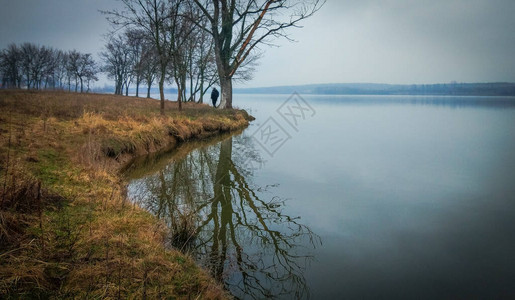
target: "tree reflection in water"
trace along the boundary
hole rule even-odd
[[[313,258],[308,254],[321,240],[307,227],[299,223],[299,218],[290,217],[282,212],[284,201],[271,195],[270,189],[274,186],[256,187],[252,182],[253,166],[261,163],[259,153],[253,146],[252,139],[244,134],[236,137],[230,137],[218,143],[200,147],[186,154],[174,156],[172,161],[156,173],[131,181],[128,189],[130,198],[141,206],[167,222],[172,231],[171,242],[173,246],[189,252],[219,280],[224,282],[233,295],[239,298],[305,298],[309,296],[303,273],[306,265]]]

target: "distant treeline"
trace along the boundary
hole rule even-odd
[[[87,53],[81,53],[75,50],[69,51],[64,51],[50,47],[37,45],[30,43],[24,43],[20,45],[11,44],[5,49],[0,49],[0,87],[5,88],[50,89],[73,90],[78,93],[80,86],[80,92],[84,92],[84,87],[89,92],[90,82],[99,80],[96,75],[100,71],[91,54]]]
[[[258,88],[235,89],[235,93],[264,94],[290,94],[296,92],[302,94],[341,95],[445,95],[468,96],[515,96],[515,83],[456,83],[439,84],[405,85],[373,84],[366,83],[350,84],[319,84],[292,86],[285,86]]]

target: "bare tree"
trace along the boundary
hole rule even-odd
[[[90,53],[86,54],[80,54],[79,60],[77,65],[76,74],[80,82],[80,92],[83,93],[84,91],[84,81],[88,81],[88,85],[90,80],[94,80],[96,77],[96,65]]]
[[[179,110],[182,109],[182,102],[186,100],[186,89],[189,63],[188,65],[189,50],[191,45],[191,41],[194,39],[196,27],[197,26],[189,20],[197,18],[196,11],[193,10],[193,7],[185,2],[178,2],[171,6],[170,15],[173,16],[173,26],[169,28],[172,32],[173,38],[170,45],[172,62],[171,75],[175,80],[178,90],[178,95],[177,99],[179,106]]]
[[[103,71],[106,72],[109,78],[113,78],[115,81],[115,94],[119,95],[123,94],[123,88],[124,84],[127,80],[127,76],[130,71],[131,65],[130,50],[125,41],[122,34],[122,36],[115,36],[111,37],[109,42],[105,45],[105,50],[100,53],[101,58],[104,62]]]
[[[131,71],[133,80],[136,85],[136,97],[139,97],[139,87],[143,79],[143,69],[144,71],[143,63],[145,63],[143,60],[143,56],[145,49],[145,45],[146,41],[145,32],[141,30],[134,29],[126,31],[127,43],[129,47],[131,56]]]
[[[159,66],[158,63],[158,58],[154,47],[152,43],[145,39],[143,46],[142,58],[138,66],[138,72],[141,72],[142,80],[146,83],[147,87],[147,98],[150,98],[150,93],[153,83],[157,76]]]
[[[41,86],[45,77],[53,72],[54,62],[53,53],[53,49],[44,46],[38,47],[36,45],[31,67],[31,74],[33,81],[33,88],[37,89],[41,89]],[[46,81],[45,86],[46,88]]]
[[[32,77],[32,71],[33,61],[36,55],[37,50],[37,46],[33,44],[29,43],[25,43],[20,46],[20,58],[21,66],[27,88],[29,89],[32,87],[34,79]]]
[[[1,75],[2,87],[13,88],[21,88],[23,77],[22,69],[21,64],[21,51],[19,47],[14,44],[10,44],[8,47],[0,52],[0,71]]]
[[[193,0],[209,21],[210,26],[204,26],[200,24],[201,28],[211,34],[214,41],[216,62],[222,93],[220,108],[232,108],[232,81],[235,74],[244,63],[257,49],[260,44],[269,44],[272,38],[287,37],[286,30],[291,27],[299,27],[299,22],[313,15],[323,4],[324,0],[306,0],[302,1],[288,0],[268,0],[264,1],[248,0]]]
[[[104,13],[108,15],[107,19],[116,26],[142,29],[152,42],[158,58],[159,70],[158,74],[161,105],[161,114],[164,114],[164,84],[167,77],[168,71],[173,59],[172,56],[174,51],[175,37],[177,21],[178,16],[170,12],[175,11],[175,7],[179,7],[185,0],[120,0],[124,5],[124,10],[105,11]]]
[[[54,71],[55,81],[57,88],[62,89],[64,88],[64,82],[67,76],[67,75],[68,53],[65,52],[61,50],[57,50],[55,54],[56,58],[56,65]]]
[[[68,69],[69,75],[68,73],[69,78],[73,77],[75,81],[75,92],[78,92],[78,87],[80,82],[80,92],[83,93],[84,91],[84,81],[90,81],[95,79],[97,71],[96,65],[93,59],[91,54],[82,54],[74,50],[69,52]]]
[[[79,67],[80,59],[81,55],[78,51],[74,50],[73,50],[69,52],[68,57],[69,57],[67,70],[68,74],[69,89],[70,91],[70,82],[72,78],[75,82],[75,92],[78,92],[79,80],[77,74]]]
[[[97,73],[100,71],[98,66],[93,59],[91,54],[87,53],[89,54],[83,54],[82,57],[80,66],[81,94],[83,91],[83,82],[85,82],[87,88],[86,92],[90,92],[90,85],[91,81],[98,81]]]
[[[59,56],[58,55],[58,50],[51,48],[47,48],[48,50],[44,66],[42,73],[40,87],[43,86],[44,90],[50,88],[55,89],[56,85],[56,68],[57,70]]]
[[[199,94],[198,103],[203,103],[203,96],[211,86],[218,81],[214,55],[214,47],[211,35],[203,30],[196,30],[191,35],[186,45],[186,57],[188,65],[188,69],[189,89],[190,93],[188,101],[196,101],[198,93]],[[198,12],[193,13],[190,18],[195,18],[196,15],[199,23],[206,25],[206,19],[198,17],[202,13],[197,11]]]

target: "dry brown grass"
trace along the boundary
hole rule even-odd
[[[134,156],[174,146],[183,141],[202,138],[246,127],[250,118],[244,111],[235,110],[219,111],[204,105],[186,103],[182,112],[178,111],[175,102],[166,102],[166,116],[159,115],[159,101],[108,95],[76,94],[59,92],[0,91],[0,298],[191,298],[214,299],[227,298],[227,293],[189,258],[176,251],[164,249],[164,240],[168,230],[159,220],[125,200],[124,184],[118,172],[123,164]]]

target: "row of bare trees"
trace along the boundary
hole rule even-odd
[[[20,45],[10,44],[6,49],[0,50],[0,78],[1,86],[7,88],[50,89],[73,90],[78,93],[80,87],[80,92],[89,91],[91,81],[98,81],[97,74],[100,71],[91,54],[86,54],[73,50],[67,52],[49,47],[36,45],[31,43],[24,43]]]
[[[323,5],[323,0],[121,0],[123,9],[103,12],[116,29],[111,36],[101,55],[104,62],[103,69],[115,82],[115,94],[128,94],[130,84],[135,83],[138,97],[140,84],[146,84],[148,98],[151,85],[157,80],[160,89],[161,113],[164,113],[164,86],[166,82],[175,83],[178,89],[177,99],[180,109],[183,101],[202,101],[202,96],[215,82],[221,86],[221,108],[232,108],[232,80],[250,80],[257,59],[260,55],[260,45],[270,45],[275,38],[283,37],[289,39],[286,29],[299,26],[299,22],[313,15]],[[98,69],[90,54],[82,54],[75,51],[66,52],[27,43],[20,46],[11,45],[0,53],[0,71],[2,86],[36,88],[63,88],[67,82],[69,91],[74,81],[76,92],[80,83],[81,90],[96,78]]]
[[[177,85],[179,108],[182,101],[200,99],[206,90],[216,82],[221,85],[222,93],[220,108],[232,108],[232,80],[246,80],[250,78],[256,61],[260,54],[258,46],[270,44],[274,38],[287,37],[286,29],[299,26],[299,22],[313,15],[323,4],[324,0],[131,0],[121,0],[124,9],[103,12],[118,31],[122,29],[127,30],[122,34],[111,38],[103,55],[109,69],[108,73],[116,82],[119,94],[123,86],[127,88],[131,78],[138,75],[140,68],[154,69],[155,78],[142,79],[150,85],[152,80],[157,80],[159,86],[161,103],[161,112],[164,113],[164,86],[166,82],[173,82]],[[140,61],[132,61],[131,66],[126,70],[113,62],[134,59],[134,53],[138,53]],[[133,48],[132,34],[145,41],[137,44],[142,48],[135,52]],[[123,44],[126,49],[127,57],[117,51]],[[145,53],[153,57],[145,61]],[[137,90],[140,81],[136,80]],[[185,93],[189,89],[189,98]]]
[[[146,85],[146,97],[150,98],[151,88],[156,81],[163,85],[167,82],[176,84],[178,88],[178,102],[189,101],[203,102],[203,96],[217,80],[213,62],[213,48],[204,32],[192,32],[184,42],[183,53],[174,57],[173,62],[169,62],[163,76],[158,53],[154,45],[143,30],[131,28],[121,33],[111,35],[100,55],[104,63],[103,70],[115,83],[115,94],[123,94],[128,95],[130,85],[134,83],[137,98],[140,93],[140,85]]]
[[[121,89],[125,88],[125,94],[131,81],[136,82],[136,91],[137,95],[141,81],[147,84],[147,98],[152,84],[156,80],[160,90],[161,110],[164,111],[164,87],[166,83],[174,83],[178,89],[177,100],[181,109],[183,101],[192,101],[203,102],[203,96],[217,81],[216,70],[214,62],[214,45],[210,36],[198,28],[195,22],[203,22],[199,17],[200,12],[191,1],[175,0],[167,1],[161,0],[122,0],[125,10],[105,12],[109,21],[125,31],[111,36],[102,55],[108,75],[115,80],[117,93],[122,93]]]

